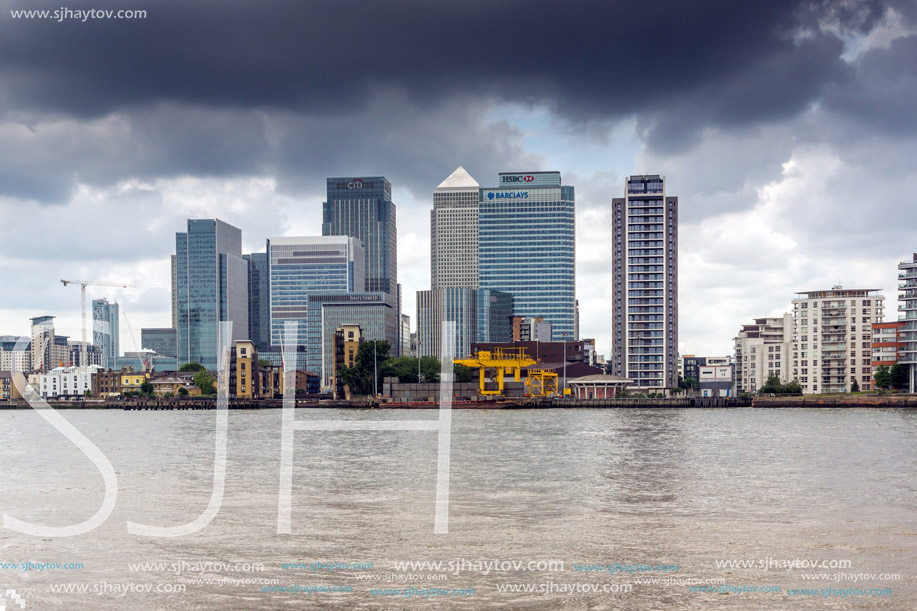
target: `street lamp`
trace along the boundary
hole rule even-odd
[[[418,384],[422,383],[421,382],[421,349],[420,351],[421,342],[418,337],[417,344],[417,351],[418,373]]]
[[[563,363],[563,385],[561,391],[562,396],[563,392],[566,388],[566,363],[567,365],[566,356],[566,346],[567,336],[570,334],[567,332],[563,332],[560,334],[564,337],[563,358],[564,362]]]
[[[377,387],[378,378],[377,365],[377,340],[373,340],[374,346],[374,396],[378,396]]]

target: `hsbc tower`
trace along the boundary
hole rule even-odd
[[[541,317],[552,324],[553,341],[575,340],[576,287],[575,282],[575,203],[574,186],[562,186],[560,171],[543,172],[499,173],[498,187],[480,189],[478,229],[479,237],[479,285],[481,289],[492,289],[512,293],[514,300],[514,316]]]

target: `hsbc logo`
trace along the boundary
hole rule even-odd
[[[502,183],[506,184],[526,182],[529,183],[534,181],[534,176],[530,175],[513,175],[511,176],[502,176]]]
[[[355,189],[358,190],[363,188],[363,181],[360,179],[356,179],[347,183],[347,188],[353,190]]]

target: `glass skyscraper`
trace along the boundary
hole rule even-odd
[[[120,354],[119,331],[119,304],[110,302],[105,298],[92,300],[92,309],[93,329],[92,344],[101,348],[101,366],[107,369],[113,369]]]
[[[219,321],[232,321],[232,340],[248,339],[248,263],[241,255],[241,230],[217,219],[188,219],[186,232],[176,232],[176,254],[173,292],[176,305],[176,319],[178,363],[197,362],[212,371],[217,369]]]
[[[450,287],[417,292],[418,350],[420,355],[440,358],[442,346],[442,322],[447,321],[455,322],[455,352],[458,357],[470,356],[471,344],[475,342],[497,342],[512,341],[513,297],[508,293],[494,290],[459,287]]]
[[[611,374],[632,379],[636,387],[657,389],[677,387],[678,324],[677,242],[678,198],[665,196],[665,178],[658,175],[630,176],[626,181],[625,197],[612,199],[613,258],[612,263],[613,286],[612,341]]]
[[[395,297],[397,289],[397,253],[396,208],[391,198],[391,184],[382,176],[358,178],[327,178],[327,200],[323,205],[322,236],[350,236],[362,241],[365,252],[365,287],[356,289],[371,292],[382,291]]]
[[[575,339],[575,195],[573,186],[562,186],[560,172],[499,173],[499,188],[481,188],[479,210],[479,288],[503,291],[512,294],[514,316],[541,317],[552,324],[554,342],[564,338]]]
[[[360,240],[345,236],[317,236],[313,237],[281,237],[267,239],[267,256],[269,264],[269,296],[271,345],[281,347],[286,321],[297,321],[297,343],[301,346],[307,346],[307,338],[309,299],[312,295],[361,291],[365,284],[364,249]],[[303,369],[307,366],[305,361],[297,363],[297,368]]]
[[[269,266],[267,253],[254,253],[242,255],[248,262],[248,286],[249,338],[255,345],[256,351],[263,352],[270,350],[270,322],[269,297]]]

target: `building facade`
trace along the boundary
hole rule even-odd
[[[498,187],[480,189],[478,242],[479,287],[512,294],[514,312],[516,316],[541,317],[552,324],[553,340],[575,338],[575,195],[573,186],[562,186],[560,172],[500,173]]]
[[[177,355],[179,363],[198,362],[211,371],[216,371],[219,340],[219,325],[222,320],[232,322],[231,340],[248,338],[248,303],[247,262],[241,256],[241,230],[218,219],[188,219],[186,232],[176,232],[176,269],[173,290],[176,300]]]
[[[151,350],[161,356],[177,358],[177,331],[172,328],[141,328],[141,348]]]
[[[268,350],[271,344],[270,331],[269,284],[269,266],[267,253],[254,253],[242,255],[248,262],[248,284],[249,338],[260,352]]]
[[[872,323],[872,359],[871,368],[874,376],[876,369],[881,366],[892,367],[898,363],[900,358],[900,353],[904,345],[901,341],[900,337],[905,325],[905,321],[901,320],[893,322]]]
[[[389,342],[392,356],[396,355],[398,336],[398,316],[396,312],[396,300],[394,296],[382,292],[370,293],[358,293],[314,294],[308,297],[308,329],[306,350],[304,355],[308,370],[321,375],[321,386],[326,389],[331,389],[334,362],[333,339],[335,331],[345,325],[360,325],[363,341],[384,340]]]
[[[870,390],[872,386],[872,324],[884,320],[884,297],[878,293],[878,289],[845,289],[838,285],[829,290],[799,292],[793,302],[795,348],[793,359],[793,372],[805,394],[841,393],[850,391],[855,380],[860,390]]]
[[[116,360],[120,354],[119,304],[115,302],[109,302],[106,298],[92,300],[92,345],[100,347],[102,356],[101,364],[105,369],[114,367]]]
[[[777,375],[783,383],[792,382],[796,377],[793,364],[794,356],[794,330],[793,315],[788,313],[780,317],[756,318],[752,324],[742,325],[738,334],[734,339],[735,355],[735,379],[737,392],[753,393],[763,386],[770,375]]]
[[[308,343],[308,312],[310,295],[352,293],[360,290],[365,283],[365,257],[363,245],[359,239],[346,236],[314,236],[310,237],[288,237],[270,238],[267,242],[267,253],[269,265],[269,295],[271,346],[281,346],[284,342],[285,325],[289,320],[297,324],[297,344],[305,347]],[[306,363],[297,361],[296,369],[306,369]]]
[[[88,391],[91,395],[93,387],[93,376],[102,369],[98,364],[85,367],[57,367],[39,375],[39,393],[44,399],[64,397],[72,398],[85,396]]]
[[[914,393],[917,388],[917,253],[913,253],[912,260],[899,262],[899,280],[898,309],[904,322],[903,327],[900,331],[899,339],[903,345],[899,350],[899,363],[909,366],[909,392]]]
[[[431,213],[431,289],[459,287],[476,289],[479,285],[478,250],[478,214],[480,199],[480,185],[460,166],[435,189],[433,196],[433,209]]]
[[[500,342],[511,341],[511,321],[514,305],[513,297],[509,293],[495,290],[452,287],[417,292],[418,342],[419,355],[440,358],[442,354],[442,322],[447,321],[455,322],[455,353],[457,358],[471,355],[471,344],[475,342]]]
[[[5,371],[13,371],[26,373],[31,370],[31,351],[30,340],[28,337],[10,336],[0,336],[0,370]]]
[[[613,236],[612,277],[612,342],[611,373],[631,379],[636,387],[650,389],[672,388],[677,384],[678,325],[678,198],[666,196],[665,179],[658,175],[645,175],[626,178],[625,197],[612,199],[612,232]]]
[[[356,362],[359,347],[362,343],[362,333],[359,325],[345,325],[335,330],[332,347],[334,358],[331,386],[336,399],[350,399],[350,388],[340,378],[340,371],[345,367],[353,367]]]

